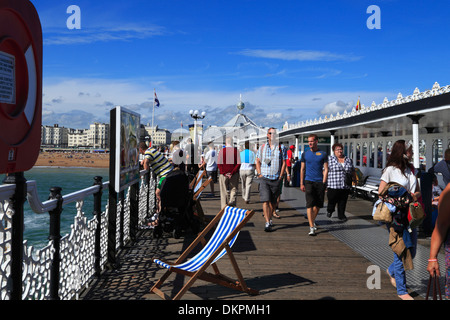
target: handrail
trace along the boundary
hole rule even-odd
[[[43,202],[40,199],[37,190],[37,182],[34,180],[30,180],[26,182],[27,188],[27,197],[31,208],[35,213],[40,214],[47,213],[52,210],[56,208],[57,204],[57,200],[47,200]],[[67,205],[67,204],[81,200],[86,197],[94,194],[98,192],[100,187],[99,185],[95,185],[90,187],[76,191],[67,195],[63,195],[63,206]],[[15,189],[15,184],[9,185],[0,185],[0,201],[8,200],[14,195]],[[108,187],[110,182],[107,181],[102,183],[103,189]],[[141,177],[145,175],[149,170],[141,170],[140,175]]]
[[[28,201],[32,210],[36,213],[40,214],[47,213],[50,211],[55,209],[57,205],[57,201],[53,199],[54,200],[47,200],[43,202],[39,199],[39,196],[37,192],[37,184],[35,180],[27,181],[27,195]],[[73,192],[62,197],[63,201],[63,206],[73,202],[79,201],[85,198],[98,192],[100,188],[99,184],[90,187]],[[103,183],[103,189],[109,185],[109,181]]]
[[[22,277],[17,277],[11,281],[11,257],[16,257],[18,250],[4,250],[0,258],[0,279],[9,279],[0,283],[0,299],[7,299],[12,297],[10,282],[20,283],[23,290],[21,299],[71,299],[79,294],[83,287],[87,286],[92,276],[100,276],[101,270],[108,266],[114,267],[113,263],[118,250],[122,247],[124,241],[135,241],[135,233],[138,227],[153,211],[155,207],[155,194],[156,182],[151,171],[141,170],[140,175],[144,179],[129,187],[126,197],[115,203],[118,198],[111,197],[111,186],[110,181],[102,182],[100,177],[94,177],[95,185],[62,196],[60,188],[50,188],[51,199],[42,202],[38,196],[37,184],[35,180],[26,181],[25,186],[27,198],[32,211],[38,214],[50,213],[50,231],[49,244],[43,248],[36,251],[32,246],[28,247],[24,240]],[[0,185],[0,215],[2,220],[0,226],[0,248],[10,248],[14,227],[12,223],[15,214],[13,206],[17,191],[17,185],[13,184]],[[70,233],[62,238],[60,232],[60,216],[63,206],[73,202],[77,202],[77,211]],[[94,217],[87,219],[83,210],[84,199],[94,196]],[[106,206],[101,207],[102,189],[110,193]],[[115,239],[121,238],[121,243],[111,243],[111,236]],[[39,283],[38,287],[29,287],[35,285]],[[14,299],[20,298],[15,295]]]
[[[16,186],[13,184],[6,184],[0,186],[0,201],[3,201],[9,199],[14,195]]]

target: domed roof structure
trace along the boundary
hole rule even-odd
[[[238,114],[234,116],[222,126],[210,126],[204,131],[202,141],[206,143],[213,141],[217,144],[224,144],[226,136],[232,136],[235,143],[242,141],[248,140],[249,138],[258,136],[261,134],[266,134],[267,128],[259,126],[246,115],[242,113],[246,105],[242,102],[241,98],[240,101],[237,105]]]

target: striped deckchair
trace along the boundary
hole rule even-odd
[[[198,189],[201,185],[203,177],[206,175],[206,170],[199,170],[196,175],[190,183],[189,188],[195,191],[195,190],[199,190]]]
[[[195,200],[198,200],[200,197],[202,192],[206,187],[207,186],[212,182],[212,178],[210,177],[209,177],[202,183],[197,185],[198,187],[192,191],[194,191],[193,199]]]
[[[240,230],[249,220],[255,212],[227,206],[221,210],[217,216],[212,220],[175,262],[174,264],[170,264],[159,259],[154,259],[154,262],[160,266],[168,269],[167,271],[152,288],[151,291],[164,299],[171,299],[159,289],[172,272],[184,275],[190,278],[173,299],[179,300],[198,278],[206,281],[218,284],[244,292],[254,296],[260,293],[258,291],[248,288],[239,269],[231,249],[236,240]],[[227,252],[239,281],[231,279],[220,273],[216,263]],[[189,254],[200,242],[205,246],[195,256],[185,261]],[[205,236],[216,224],[217,226],[213,234],[206,244]],[[205,271],[211,265],[214,270],[214,275]]]

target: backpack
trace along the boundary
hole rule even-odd
[[[409,204],[408,216],[407,216],[410,228],[415,228],[421,224],[425,218],[426,216],[421,204],[417,201]]]

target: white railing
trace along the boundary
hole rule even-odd
[[[95,236],[97,225],[97,217],[88,219],[83,209],[84,199],[95,194],[100,191],[100,184],[62,196],[62,206],[75,202],[77,211],[69,234],[64,235],[60,241],[60,276],[58,293],[60,299],[65,300],[76,299],[81,291],[86,288],[96,271],[94,258]],[[33,246],[28,246],[26,239],[23,243],[23,253],[22,300],[41,300],[48,299],[50,291],[50,268],[55,250],[52,239],[43,249],[36,250]],[[15,191],[15,185],[0,185],[0,300],[10,300],[11,274],[12,219],[14,211],[11,199]],[[155,207],[155,180],[150,177],[148,185],[142,178],[139,187],[138,226],[143,224],[148,214],[152,214]],[[126,244],[130,239],[130,193],[128,191],[123,203],[124,208],[123,221],[121,221],[121,201],[117,205],[116,249],[120,249],[121,237]],[[31,208],[37,214],[47,213],[57,207],[57,200],[49,200],[41,202],[37,193],[37,181],[27,181],[27,197]],[[100,250],[100,269],[104,269],[107,263],[108,247],[108,229],[109,203],[107,203],[100,216],[101,223]],[[109,182],[102,183],[102,192],[108,192]],[[123,222],[123,234],[120,234],[121,228],[117,227]],[[146,171],[141,171],[141,178],[145,176]],[[147,207],[147,196],[149,200]]]

